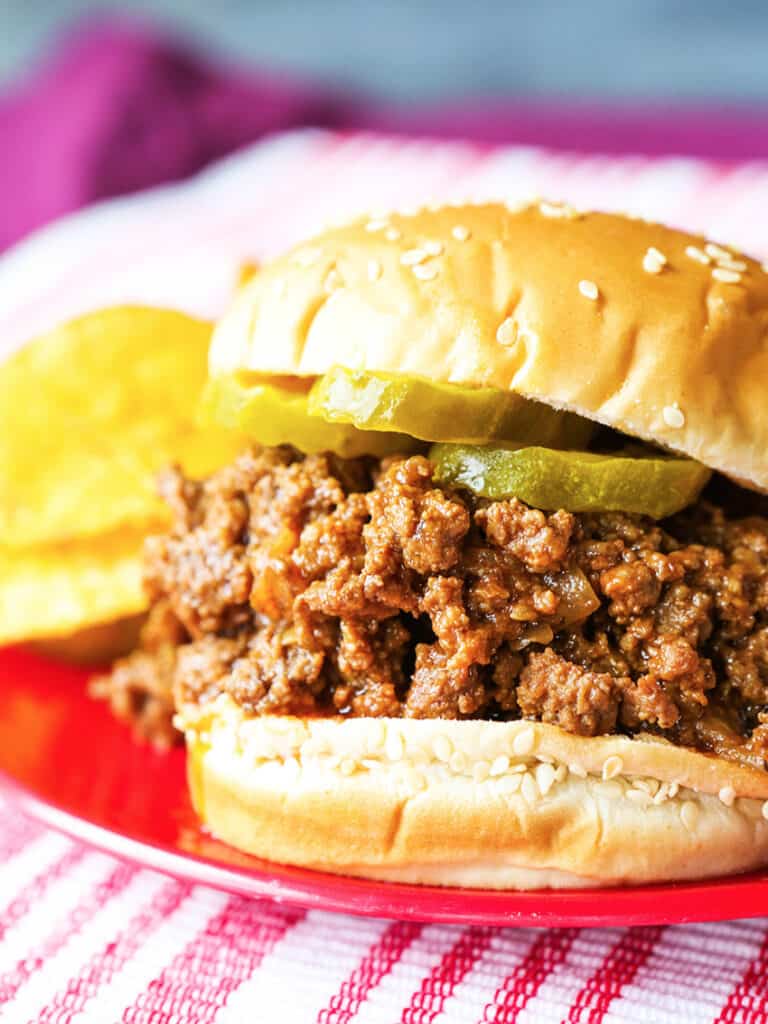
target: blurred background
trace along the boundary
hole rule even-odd
[[[148,0],[121,4],[79,0],[0,0],[0,249],[57,216],[97,200],[187,176],[220,157],[275,132],[308,126],[349,131],[363,130],[553,148],[585,153],[699,156],[725,161],[768,160],[768,0],[440,0]]]
[[[768,102],[768,2],[761,0],[541,0],[525,3],[508,0],[197,0],[147,0],[131,3],[95,3],[84,0],[0,0],[0,79],[7,81],[32,66],[62,31],[99,13],[126,12],[182,35],[220,57],[236,59],[241,65],[286,71],[397,102],[425,101],[470,96],[527,96],[620,101],[711,101],[737,103]]]

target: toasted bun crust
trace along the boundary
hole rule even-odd
[[[341,873],[410,882],[496,888],[530,888],[610,885],[697,878],[745,871],[768,863],[768,774],[658,741],[644,741],[615,736],[582,739],[549,725],[525,722],[248,717],[226,696],[207,706],[182,708],[178,723],[186,732],[191,793],[197,811],[216,836],[259,857]]]
[[[671,228],[615,215],[574,212],[570,208],[543,203],[515,210],[499,204],[451,206],[377,219],[365,218],[315,238],[263,269],[241,292],[215,332],[210,355],[211,373],[250,371],[306,376],[321,374],[333,365],[414,375],[437,380],[509,389],[684,453],[757,489],[768,490],[768,418],[764,413],[764,382],[768,377],[768,275],[756,261]]]

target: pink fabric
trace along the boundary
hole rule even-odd
[[[37,72],[0,102],[0,131],[4,140],[0,174],[0,248],[48,220],[93,201],[186,176],[211,161],[267,133],[306,124],[341,124],[352,116],[347,104],[338,98],[276,77],[217,70],[174,43],[132,25],[110,22],[81,33],[73,33]]]
[[[421,925],[410,922],[365,921],[215,893],[113,860],[81,844],[33,826],[0,799],[4,843],[0,844],[0,879],[14,879],[18,895],[0,890],[0,1019],[14,1021],[149,1024],[236,1024],[247,1021],[278,1021],[282,1024],[517,1024],[594,1024],[632,1022],[767,1024],[768,921],[612,929],[514,929]]]
[[[610,153],[681,154],[730,159],[768,157],[768,115],[765,110],[669,107],[617,109],[592,105],[544,104],[510,100],[439,107],[395,108],[345,96],[304,82],[213,66],[187,49],[134,24],[111,20],[71,33],[30,78],[0,100],[0,135],[3,139],[3,159],[0,163],[0,249],[49,219],[93,201],[188,175],[210,161],[272,131],[305,125],[472,139],[480,142],[530,144]]]

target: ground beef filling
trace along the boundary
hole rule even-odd
[[[768,519],[731,519],[717,506],[701,503],[692,511],[661,524],[633,515],[545,513],[514,499],[492,503],[436,484],[426,457],[342,460],[327,456],[302,456],[288,449],[254,449],[201,484],[173,470],[164,476],[161,490],[175,517],[171,531],[147,540],[144,577],[152,607],[140,648],[94,685],[97,692],[156,738],[169,739],[173,701],[204,702],[224,692],[250,712],[427,718],[524,718],[552,723],[581,736],[645,731],[762,766],[768,745]]]

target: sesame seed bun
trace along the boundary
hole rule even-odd
[[[666,227],[616,215],[577,212],[557,204],[542,203],[515,210],[499,204],[451,206],[377,219],[366,218],[322,234],[267,266],[245,286],[215,332],[210,355],[211,373],[250,371],[305,376],[322,374],[333,365],[413,375],[429,379],[508,389],[684,453],[757,489],[768,490],[768,418],[764,414],[764,382],[768,377],[768,276],[758,263],[732,250]]]
[[[757,489],[768,490],[768,418],[764,414],[763,382],[768,378],[768,273],[756,262],[706,240],[643,221],[542,203],[515,210],[499,204],[452,206],[356,222],[324,233],[269,265],[245,286],[213,335],[210,372],[317,376],[335,365],[513,391],[686,454]],[[629,884],[730,874],[768,864],[768,773],[646,736],[577,737],[551,725],[528,722],[249,717],[226,696],[206,706],[181,708],[179,720],[188,742],[190,782],[195,806],[215,835],[259,857],[356,875],[415,882],[503,888]]]
[[[656,740],[633,740],[618,736],[584,739],[547,724],[523,722],[248,717],[226,696],[207,706],[182,708],[178,723],[186,732],[191,792],[196,809],[216,836],[259,857],[345,874],[409,882],[494,888],[583,887],[699,878],[748,870],[768,863],[768,774]]]

